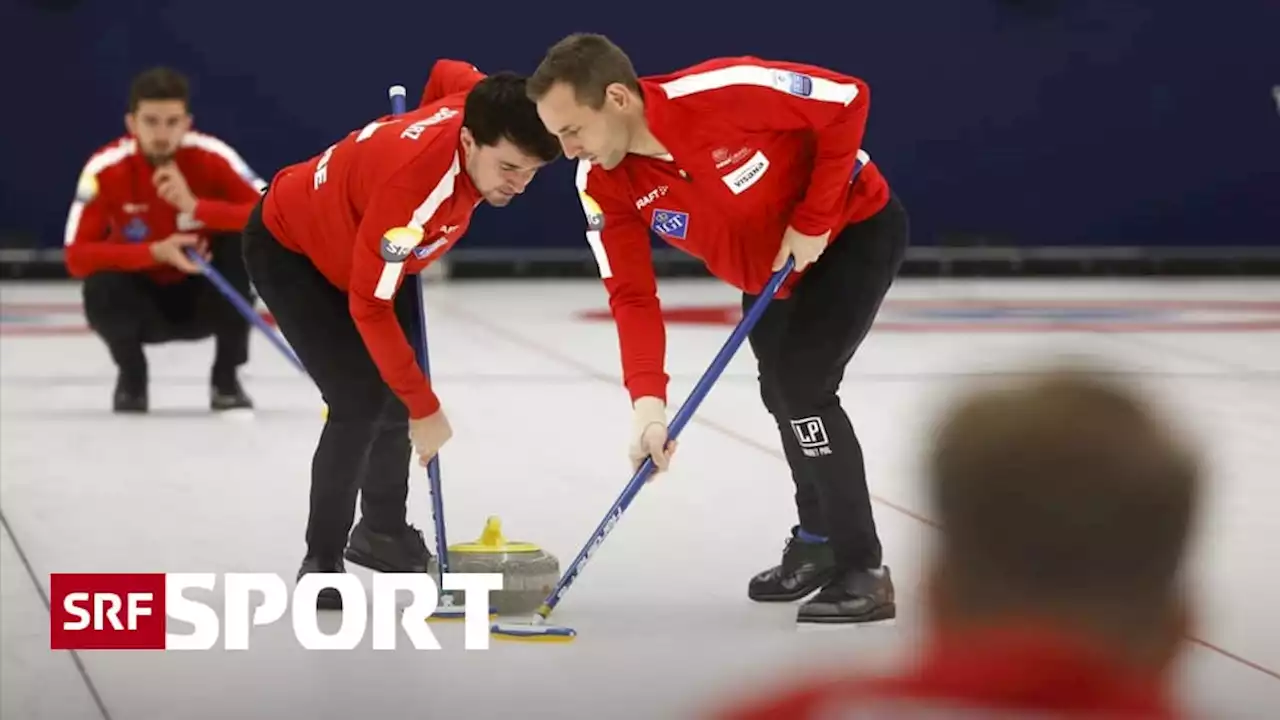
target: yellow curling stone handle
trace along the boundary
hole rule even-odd
[[[535,544],[524,542],[508,542],[502,535],[500,518],[491,515],[487,520],[483,532],[476,542],[456,544],[450,547],[450,552],[467,553],[503,553],[526,552],[539,552],[540,548]]]

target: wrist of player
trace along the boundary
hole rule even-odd
[[[193,216],[198,205],[198,199],[193,195],[183,195],[179,194],[168,200],[179,212]]]
[[[161,249],[157,248],[158,242],[150,242],[142,245],[132,246],[130,249],[136,253],[138,260],[138,267],[145,269],[152,269],[161,267],[167,264],[164,260]],[[142,256],[145,256],[150,263],[141,261]]]
[[[633,401],[632,428],[632,434],[637,437],[651,425],[658,425],[665,429],[667,422],[667,413],[666,404],[662,399],[652,396],[643,396]]]
[[[638,468],[646,458],[653,458],[658,473],[664,471],[668,468],[670,458],[674,450],[674,443],[668,442],[667,425],[667,410],[665,402],[659,398],[651,396],[643,396],[634,400],[630,442],[628,454],[633,470]]]
[[[794,270],[801,271],[817,261],[826,249],[830,235],[829,231],[811,235],[804,234],[792,225],[786,229],[780,243],[779,249],[772,264],[772,269],[776,271],[782,268],[788,258],[794,258]]]
[[[409,424],[409,435],[411,443],[421,465],[426,466],[430,460],[434,457],[453,436],[451,425],[443,409],[437,409],[434,413],[425,417],[410,419]]]

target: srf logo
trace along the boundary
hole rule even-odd
[[[289,617],[298,644],[305,649],[352,649],[358,646],[371,628],[373,650],[395,650],[400,629],[416,649],[441,649],[427,622],[439,606],[440,590],[433,577],[425,573],[387,573],[374,575],[371,593],[357,576],[344,573],[311,573],[298,580],[292,591],[283,577],[272,573],[58,574],[51,575],[50,649],[58,650],[97,649],[208,650],[220,643],[227,650],[248,650],[252,627],[269,625]],[[465,648],[488,649],[489,591],[503,589],[501,573],[444,573],[443,590],[463,590],[469,602],[464,608]],[[341,632],[329,635],[321,630],[316,600],[319,592],[332,586],[342,595]],[[185,595],[189,589],[215,591],[221,586],[222,617],[210,604]],[[173,632],[168,626],[170,620],[192,627],[190,632]],[[400,609],[397,596],[408,594],[410,605]]]
[[[51,649],[159,649],[166,645],[166,581],[164,573],[147,574],[54,574],[51,578],[51,597],[61,600],[51,604]]]

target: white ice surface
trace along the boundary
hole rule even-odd
[[[1201,618],[1182,670],[1184,697],[1222,717],[1273,717],[1280,713],[1280,633],[1273,619],[1280,600],[1275,522],[1280,502],[1280,332],[1127,333],[1123,332],[972,333],[875,330],[849,368],[842,394],[864,446],[879,526],[901,601],[895,626],[798,634],[792,605],[756,606],[745,599],[746,578],[775,560],[795,513],[774,426],[759,402],[750,350],[741,351],[682,438],[676,469],[644,490],[553,616],[581,633],[567,645],[496,644],[488,651],[465,651],[460,625],[438,628],[441,651],[306,652],[297,648],[287,622],[256,631],[246,653],[81,652],[86,674],[113,720],[193,718],[347,718],[397,710],[423,717],[692,717],[738,689],[801,674],[806,666],[882,668],[900,657],[917,629],[921,562],[932,536],[917,473],[917,453],[934,413],[960,383],[1058,350],[1095,356],[1135,373],[1210,450],[1212,477],[1204,527],[1193,556]],[[46,592],[52,572],[271,571],[291,578],[303,553],[309,459],[322,421],[317,392],[256,333],[244,381],[260,408],[251,421],[211,417],[205,409],[211,341],[150,349],[153,413],[145,418],[114,417],[108,411],[114,375],[104,349],[91,335],[74,333],[54,336],[0,335],[0,504],[10,528],[1,535],[3,582],[0,715],[26,720],[100,717],[100,712],[71,654],[48,650],[48,612],[14,548],[15,537]],[[597,281],[439,284],[428,289],[432,362],[456,435],[441,457],[451,542],[474,539],[490,514],[501,516],[508,537],[537,542],[567,565],[625,484],[626,397],[618,383],[617,340],[610,323],[579,321],[573,313],[605,307]],[[1280,301],[1280,282],[1059,282],[910,280],[897,284],[890,299],[1231,299]],[[729,327],[672,326],[668,335],[673,402],[681,401],[729,332]],[[77,323],[78,286],[68,283],[0,285],[5,308],[44,302],[71,308],[61,321]],[[703,281],[663,282],[664,303],[735,303],[731,290]],[[425,473],[415,473],[409,518],[429,534],[432,525]]]

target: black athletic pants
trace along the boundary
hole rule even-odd
[[[411,447],[408,431],[408,409],[384,382],[349,313],[347,293],[332,285],[306,257],[282,247],[261,221],[262,203],[252,213],[243,234],[244,259],[255,285],[281,331],[319,389],[328,407],[328,417],[312,459],[310,509],[306,538],[309,556],[336,560],[343,554],[353,522],[358,491],[361,499],[362,521],[377,532],[396,533],[405,526]],[[417,314],[412,294],[418,285],[409,282],[395,299],[396,313],[408,339],[416,343]]]
[[[800,529],[829,538],[837,562],[842,568],[867,569],[881,566],[882,552],[872,512],[861,445],[837,395],[848,362],[870,329],[884,297],[900,268],[908,242],[908,220],[905,210],[896,197],[876,215],[844,229],[814,265],[809,266],[787,300],[773,300],[748,338],[757,359],[762,401],[776,420],[795,485]],[[744,313],[756,297],[743,295]]]
[[[194,275],[172,284],[158,284],[141,272],[102,271],[92,274],[83,282],[83,300],[88,325],[104,341],[126,384],[136,391],[142,391],[149,377],[143,345],[216,337],[216,346],[211,381],[220,386],[235,380],[236,369],[247,361],[250,324],[208,279]],[[210,237],[211,264],[244,297],[252,302],[250,279],[241,259],[239,235],[220,234]]]

